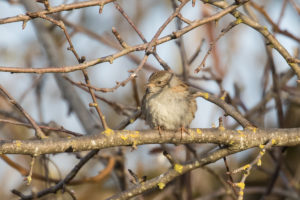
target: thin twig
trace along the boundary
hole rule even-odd
[[[94,102],[89,104],[90,107],[94,107],[96,110],[98,114],[104,129],[109,129],[109,128],[106,121],[105,117],[102,112],[95,96],[93,89],[89,88],[88,89],[93,101]],[[88,86],[89,84],[90,86],[90,82],[87,71],[86,70],[82,70],[82,72],[84,76],[85,80]]]
[[[42,125],[38,125],[40,128],[46,132],[49,131],[62,132],[78,137],[82,136],[84,134],[74,132],[69,130],[67,130],[63,127],[62,126],[58,127],[54,127]],[[20,122],[18,121],[6,119],[0,119],[0,122],[5,123],[17,125],[22,126],[31,127],[29,128],[34,128],[32,124]]]
[[[81,64],[71,66],[55,67],[31,68],[9,67],[4,67],[0,66],[0,71],[4,72],[19,73],[40,73],[38,74],[47,73],[66,73],[84,69],[88,68],[97,64],[107,62],[112,63],[115,59],[123,56],[135,51],[147,50],[148,47],[150,47],[150,42],[145,44],[133,46],[127,49],[124,49],[114,54],[103,57],[93,60],[85,62]],[[171,34],[156,40],[156,42],[151,45],[152,47],[169,41],[180,37],[193,29],[202,25],[218,19],[231,12],[235,9],[241,5],[233,5],[227,7],[218,13],[209,17],[200,20],[196,20],[192,22],[192,24],[182,29]],[[287,56],[285,52],[279,51],[286,59],[294,59],[290,56]],[[281,46],[279,43],[277,46]],[[152,53],[150,50],[148,53]]]
[[[130,25],[135,31],[146,45],[147,41],[141,32],[135,25],[133,22],[125,12],[120,5],[116,2],[114,2],[114,4],[116,8],[122,15],[127,21]],[[168,65],[164,60],[160,58],[155,49],[154,49],[153,53],[152,53],[157,60],[165,70],[170,71],[171,68]]]
[[[232,106],[226,103],[224,100],[217,97],[208,93],[198,92],[193,95],[196,97],[201,97],[217,105],[222,108],[225,112],[236,120],[245,128],[254,128],[254,127],[251,122],[244,118],[242,114],[240,114],[238,110],[237,110]]]
[[[71,11],[75,9],[79,9],[87,7],[95,6],[99,6],[107,4],[112,2],[116,0],[91,0],[93,1],[75,2],[77,3],[66,4],[62,4],[53,8],[52,6],[50,10],[44,10],[30,13],[30,17],[29,15],[18,15],[13,17],[9,17],[1,19],[0,20],[0,24],[3,24],[16,22],[21,21],[24,23],[25,23],[30,20],[36,18],[41,16],[39,15],[47,15],[59,12],[66,11]]]
[[[23,114],[31,124],[35,130],[35,133],[37,137],[42,139],[47,137],[45,135],[41,129],[28,113],[22,108],[22,106],[17,103],[18,102],[14,100],[2,86],[1,84],[0,86],[0,91],[8,98],[9,102],[15,106],[22,114],[23,112]]]
[[[13,193],[19,196],[24,200],[30,200],[35,198],[39,198],[46,195],[51,193],[55,193],[59,190],[61,189],[73,179],[79,171],[85,164],[87,162],[95,155],[100,151],[98,150],[94,150],[90,152],[85,156],[79,162],[68,174],[65,178],[55,185],[50,187],[35,194],[27,195],[21,195],[19,194],[21,193],[16,190],[12,190]]]

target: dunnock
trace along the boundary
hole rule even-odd
[[[167,71],[159,71],[153,73],[149,78],[145,95],[143,96],[142,105],[142,113],[146,121],[150,126],[152,128],[159,128],[167,130],[176,130],[180,128],[184,128],[188,127],[195,116],[195,113],[197,109],[197,105],[195,99],[190,91],[188,86],[179,78],[175,75]]]

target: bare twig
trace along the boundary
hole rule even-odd
[[[300,78],[300,68],[298,64],[293,62],[289,62],[287,61],[293,57],[289,54],[289,53],[284,46],[282,46],[279,42],[269,30],[264,26],[254,21],[250,18],[237,10],[233,10],[231,13],[236,19],[241,20],[241,23],[243,23],[251,27],[256,30],[266,38],[272,45],[282,56],[287,62],[288,64],[293,70],[296,74],[298,78],[299,80]],[[223,9],[227,9],[229,5],[224,1],[215,1],[209,0],[211,1],[206,1],[204,2],[209,3]]]
[[[261,166],[261,160],[263,155],[265,154],[266,150],[270,148],[275,142],[274,140],[271,140],[264,145],[262,144],[259,146],[261,150],[258,154],[256,158],[249,164],[246,165],[231,172],[233,174],[235,174],[242,171],[243,173],[241,180],[239,183],[234,183],[234,185],[240,189],[238,200],[243,200],[244,191],[245,187],[245,182],[247,178],[250,174],[251,169],[256,165],[259,166]]]
[[[29,15],[19,15],[17,16],[0,19],[0,24],[12,23],[13,22],[23,21],[23,23],[25,23],[30,20],[34,18],[40,17],[40,15],[46,15],[64,11],[70,11],[76,9],[80,9],[85,7],[98,6],[104,6],[104,5],[112,2],[116,0],[92,0],[94,1],[75,2],[77,3],[67,4],[63,4],[55,7],[51,7],[51,9],[49,10],[44,10],[30,13],[30,17]]]
[[[236,120],[245,128],[254,128],[254,126],[245,118],[232,106],[228,104],[222,99],[208,93],[198,92],[193,95],[196,97],[201,97],[207,100],[212,102],[222,108],[225,112]]]
[[[32,118],[22,107],[22,106],[17,103],[17,100],[16,102],[0,84],[0,91],[8,98],[9,102],[15,106],[22,114],[23,112],[23,114],[32,125],[33,126],[35,130],[36,136],[43,139],[43,138],[47,138],[46,137],[42,130],[41,129]]]
[[[155,46],[169,41],[173,39],[176,39],[180,37],[193,29],[202,25],[218,19],[229,13],[238,7],[240,5],[233,5],[229,6],[218,13],[209,17],[205,18],[201,20],[197,20],[193,21],[190,25],[182,29],[164,37],[155,40],[152,45],[151,42],[140,45],[133,46],[129,48],[121,50],[120,52],[100,58],[82,63],[82,64],[72,66],[56,67],[30,68],[8,67],[0,67],[0,71],[4,72],[21,73],[40,73],[38,74],[47,73],[66,73],[84,69],[95,65],[100,63],[107,62],[112,63],[115,59],[128,54],[134,51],[138,51],[147,50],[151,46]],[[290,55],[287,59],[291,59]],[[160,33],[163,30],[159,30]],[[148,53],[152,53],[150,50]]]
[[[21,197],[22,199],[27,200],[28,200],[41,197],[47,195],[45,194],[54,193],[61,189],[73,179],[79,171],[85,164],[87,162],[95,155],[100,151],[98,150],[93,150],[86,156],[82,158],[79,162],[73,169],[65,178],[55,185],[39,192],[37,194],[25,195],[20,195],[20,192],[16,191],[17,190],[12,190],[13,193]]]

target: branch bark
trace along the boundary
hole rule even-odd
[[[48,139],[38,140],[0,140],[0,154],[27,154],[35,156],[45,154],[68,152],[76,152],[97,149],[102,149],[119,146],[136,146],[146,144],[160,144],[169,143],[176,144],[199,143],[212,143],[225,145],[241,151],[264,144],[272,139],[274,146],[294,146],[300,144],[300,128],[286,129],[258,129],[254,128],[242,130],[229,130],[222,128],[196,129],[187,129],[188,133],[183,133],[180,131],[164,131],[160,134],[158,130],[137,131],[119,130],[114,130],[108,129],[97,134],[73,138]]]

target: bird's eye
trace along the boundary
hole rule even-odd
[[[157,81],[157,85],[158,83],[159,85],[163,82],[161,81]]]

